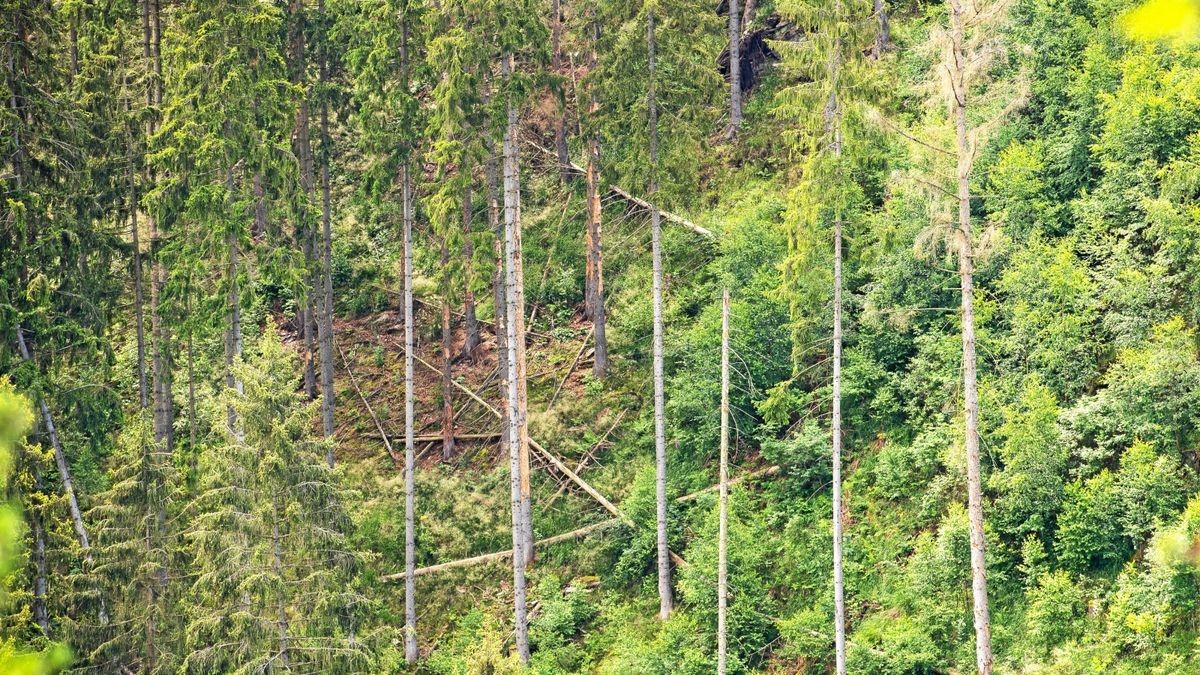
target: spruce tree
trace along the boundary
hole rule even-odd
[[[87,514],[95,522],[97,561],[94,575],[105,597],[111,599],[113,622],[90,653],[80,655],[84,664],[105,671],[129,670],[145,673],[171,672],[178,664],[179,616],[172,608],[179,595],[167,579],[174,576],[178,552],[178,533],[172,531],[172,524],[177,523],[182,496],[172,458],[157,444],[149,411],[139,411],[125,422],[109,472],[111,483],[107,490],[95,496],[96,505]]]
[[[202,455],[200,490],[190,507],[193,517],[185,534],[194,581],[186,596],[187,616],[185,654],[181,668],[189,672],[260,672],[264,670],[342,672],[369,670],[372,656],[361,627],[363,598],[355,587],[361,561],[345,539],[350,523],[338,474],[326,464],[326,443],[311,429],[317,406],[305,403],[293,387],[297,371],[295,356],[284,348],[273,325],[267,325],[248,363],[238,359],[233,368],[243,390],[225,389],[220,399],[233,409],[242,426],[226,433],[222,444]]]

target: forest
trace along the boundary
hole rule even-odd
[[[1200,673],[1200,8],[1197,0],[0,0],[0,673],[62,673],[762,673],[1162,675]]]

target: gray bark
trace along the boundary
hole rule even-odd
[[[607,373],[609,362],[607,347],[606,324],[607,318],[604,291],[601,196],[600,191],[600,139],[598,131],[593,131],[588,139],[586,179],[587,197],[587,215],[585,301],[585,312],[593,321],[594,347],[593,376],[602,380]],[[591,19],[592,47],[589,59],[591,68],[595,68],[597,63],[596,46],[599,40],[599,26],[593,11]],[[594,88],[589,91],[589,114],[594,117],[599,109]]]
[[[729,358],[730,340],[730,299],[728,287],[723,292],[722,307],[721,395],[721,437],[720,441],[719,506],[718,579],[718,675],[725,675],[727,668],[727,613],[728,591],[727,573],[728,531],[728,470],[730,407],[730,362]]]
[[[520,208],[519,163],[517,143],[518,115],[512,91],[507,91],[507,120],[503,145],[506,282],[506,331],[508,370],[508,433],[512,489],[515,638],[518,655],[524,665],[529,663],[525,568],[532,553],[531,530],[527,519],[529,514],[528,434],[526,426],[524,342],[524,315]],[[511,53],[502,59],[502,73],[508,85],[512,74],[513,63]]]
[[[415,564],[415,451],[414,447],[415,397],[413,371],[414,366],[413,355],[415,346],[413,309],[412,240],[413,216],[411,182],[408,163],[402,169],[404,288],[405,364],[404,368],[405,386],[405,560],[406,567],[405,618],[405,647],[406,659],[409,664],[416,664],[418,653],[416,631],[415,586],[413,575]]]
[[[333,345],[334,336],[333,319],[335,309],[332,280],[331,186],[330,181],[331,146],[328,102],[322,99],[320,115],[322,216],[321,264],[322,304],[321,320],[318,325],[322,398],[321,410],[324,436],[328,440],[332,441],[335,427],[334,423],[335,405]],[[325,40],[321,46],[320,76],[323,83],[328,81],[329,64]],[[334,447],[331,441],[327,454],[327,465],[334,466]],[[324,2],[320,1],[318,6],[320,13],[324,14]]]
[[[972,577],[973,615],[976,638],[977,669],[981,675],[989,675],[992,669],[991,637],[985,559],[985,538],[979,440],[979,411],[973,301],[973,254],[971,237],[970,176],[973,166],[973,150],[968,134],[966,115],[967,105],[967,81],[963,8],[959,0],[947,0],[950,17],[952,58],[949,64],[952,88],[951,109],[956,132],[959,268],[961,288],[964,412]]]
[[[877,24],[877,31],[872,47],[871,55],[873,59],[878,60],[890,47],[890,30],[889,17],[885,0],[874,0],[874,12],[876,16]]]
[[[654,405],[654,427],[656,470],[657,573],[660,604],[659,617],[664,620],[670,616],[673,603],[669,545],[667,535],[667,474],[665,429],[663,366],[663,332],[661,234],[661,217],[658,208],[651,208],[652,241],[653,369]],[[649,82],[647,99],[651,172],[648,198],[651,202],[657,198],[658,132],[657,126],[655,17],[652,9],[647,12],[647,35]]]
[[[838,94],[843,44],[840,35],[835,41],[829,60],[830,95],[825,111],[827,131],[831,133],[831,149],[836,166],[837,180],[834,208],[834,268],[832,408],[831,434],[832,444],[832,489],[833,561],[835,644],[835,675],[846,675],[846,649],[843,550],[842,457],[843,442],[842,419],[842,350],[843,346],[842,305],[842,207],[840,194],[842,143],[841,133],[842,111]],[[836,21],[841,21],[842,3],[838,0],[835,4]]]
[[[451,312],[449,292],[449,279],[444,279],[443,294],[441,306],[442,408],[442,455],[444,461],[448,461],[453,455],[455,449],[454,434],[453,387],[452,368],[452,335]],[[440,260],[442,273],[447,275],[449,267],[449,248],[447,240],[443,238],[441,243]]]
[[[741,15],[738,0],[729,0],[729,9],[728,33],[729,41],[730,97],[730,123],[727,135],[731,138],[736,135],[741,125],[743,117],[742,85],[741,78],[740,40],[741,32],[740,23]]]
[[[415,398],[413,371],[415,342],[414,335],[415,329],[413,313],[413,284],[412,267],[413,263],[412,234],[414,218],[411,173],[408,156],[401,168],[403,223],[405,355],[405,634],[404,638],[406,661],[410,666],[416,663],[419,655],[416,628],[415,583],[415,450],[414,446]],[[408,76],[407,15],[403,19],[401,38],[401,63],[406,88]]]

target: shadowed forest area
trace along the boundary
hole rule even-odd
[[[762,673],[1164,675],[1200,672],[1200,3],[1193,0],[349,0],[0,0],[0,673]]]

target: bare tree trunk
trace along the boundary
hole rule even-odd
[[[505,223],[506,297],[509,402],[509,420],[508,437],[512,474],[512,490],[515,634],[517,651],[522,663],[528,665],[530,656],[528,638],[525,568],[532,555],[531,529],[528,523],[529,507],[529,459],[525,396],[525,367],[524,312],[520,207],[519,163],[517,143],[518,115],[511,84],[513,57],[509,54],[502,59],[502,74],[510,90],[505,93],[507,100],[507,122],[504,137],[504,201]]]
[[[403,223],[404,291],[405,359],[405,605],[405,634],[404,638],[406,662],[411,666],[417,662],[419,656],[416,627],[415,581],[415,456],[414,440],[415,410],[414,369],[415,329],[413,311],[413,261],[412,232],[415,215],[413,209],[410,158],[406,156],[401,168]],[[401,68],[406,89],[408,81],[408,13],[403,16],[401,39]]]
[[[981,675],[989,675],[992,668],[991,637],[986,575],[984,522],[978,422],[979,412],[977,382],[973,304],[973,254],[971,236],[971,214],[969,180],[973,163],[973,150],[968,134],[966,115],[967,101],[964,19],[960,0],[948,0],[951,28],[952,59],[949,65],[952,85],[952,111],[956,134],[957,164],[956,171],[959,220],[958,245],[959,268],[961,285],[965,434],[971,554],[974,623],[976,638],[977,669]]]
[[[452,342],[451,305],[449,293],[449,279],[444,279],[443,284],[443,292],[441,312],[442,400],[442,452],[443,460],[448,461],[453,455],[455,449],[454,430],[452,359]],[[441,243],[440,260],[443,275],[447,273],[450,263],[448,241],[444,237]]]
[[[501,428],[506,431],[500,435],[501,452],[510,450],[508,443],[507,432],[509,428],[508,407],[508,386],[509,381],[507,328],[505,252],[506,246],[505,228],[502,222],[499,198],[499,179],[496,154],[489,138],[489,155],[486,166],[486,171],[489,224],[493,233],[493,253],[495,264],[492,283],[494,308],[498,381],[501,401]],[[514,464],[514,476],[520,469]]]
[[[738,0],[729,0],[729,16],[728,25],[729,47],[730,99],[730,121],[727,137],[732,138],[736,135],[742,123],[743,115],[740,46],[741,29],[740,24],[741,15]]]
[[[825,109],[826,132],[832,135],[830,150],[833,154],[837,176],[836,194],[834,198],[834,249],[832,405],[831,437],[832,443],[832,491],[833,561],[835,644],[835,675],[846,675],[846,645],[843,555],[842,453],[843,445],[842,416],[842,356],[843,342],[842,307],[843,273],[842,267],[843,223],[841,194],[842,118],[839,95],[839,86],[843,44],[840,34],[834,44],[829,61],[830,94]],[[841,0],[835,1],[835,21],[841,21],[843,12]]]
[[[465,339],[462,353],[465,358],[472,358],[481,341],[479,324],[476,313],[476,302],[474,290],[474,252],[473,231],[473,200],[472,187],[468,184],[464,191],[462,208],[463,212],[463,251],[464,273],[464,317]]]
[[[322,403],[321,407],[324,437],[329,441],[333,438],[335,427],[334,423],[335,405],[333,343],[334,339],[333,320],[335,310],[332,279],[331,183],[330,178],[332,145],[329,128],[329,108],[327,100],[322,98],[320,116],[321,154],[322,229],[321,258],[322,312],[318,327],[320,348]],[[329,80],[329,63],[326,37],[320,45],[320,77],[323,84]],[[331,443],[327,451],[327,465],[334,466],[334,447]],[[318,10],[324,18],[324,0],[319,0]]]
[[[871,55],[872,59],[877,60],[890,48],[890,29],[888,12],[885,0],[874,0],[874,11],[877,20],[878,26],[874,42],[872,46]]]
[[[663,367],[663,330],[661,236],[661,217],[657,208],[652,208],[651,213],[652,239],[652,268],[654,424],[656,463],[657,572],[660,603],[659,617],[664,620],[670,616],[673,603],[669,546],[667,534],[667,475],[665,430]],[[648,197],[652,201],[657,198],[658,138],[656,88],[656,49],[654,12],[651,8],[647,13],[647,37],[649,76],[647,103],[649,123],[650,169],[651,178]]]
[[[593,375],[598,379],[604,379],[609,365],[606,334],[606,309],[604,296],[601,198],[600,189],[600,139],[598,131],[592,131],[588,139],[586,179],[587,193],[587,256],[585,292],[585,313],[593,320],[595,351],[593,363]],[[592,46],[588,65],[594,70],[597,63],[596,47],[599,40],[599,25],[593,8],[591,16]],[[589,114],[594,119],[599,107],[593,87],[589,92]]]
[[[721,426],[719,488],[718,595],[718,675],[725,675],[727,668],[727,610],[728,594],[727,571],[728,531],[728,470],[730,407],[730,362],[729,358],[730,340],[730,301],[729,290],[725,287],[722,303],[721,401]]]
[[[405,364],[404,368],[405,386],[405,542],[406,577],[405,608],[405,647],[406,659],[409,664],[415,664],[418,655],[416,631],[415,586],[412,573],[415,569],[415,455],[414,447],[415,397],[413,370],[414,336],[415,330],[413,312],[412,238],[413,218],[411,180],[407,161],[402,169],[404,287]]]
[[[566,122],[566,98],[564,94],[555,123],[555,147],[558,164],[560,179],[564,184],[570,179],[570,160],[567,143]],[[551,72],[557,75],[561,74],[563,63],[563,57],[561,45],[563,26],[561,0],[551,0]]]

